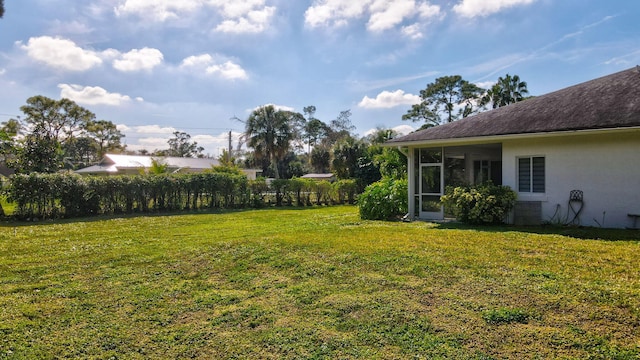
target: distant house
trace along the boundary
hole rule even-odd
[[[633,226],[635,218],[629,214],[640,214],[640,69],[637,67],[517,103],[478,114],[462,120],[423,130],[388,141],[385,145],[398,147],[408,155],[409,199],[409,214],[412,218],[429,219],[442,219],[444,215],[439,199],[447,185],[478,183],[488,180],[511,187],[518,193],[518,202],[511,221],[520,224],[539,224],[544,222],[571,223],[576,225],[614,227],[620,228]]]
[[[154,160],[162,164],[167,166],[167,172],[172,173],[196,173],[205,171],[219,165],[219,161],[215,159],[201,158],[161,157],[112,154],[106,154],[98,164],[85,168],[77,170],[76,173],[86,175],[134,175],[146,171],[151,167]]]
[[[334,174],[330,173],[312,173],[304,175],[300,178],[309,179],[320,181],[325,181],[334,182],[336,179]]]

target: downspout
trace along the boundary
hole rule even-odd
[[[413,189],[414,184],[412,180],[414,176],[415,169],[412,168],[413,164],[413,160],[411,154],[411,152],[408,147],[404,147],[398,146],[397,148],[399,152],[403,154],[407,159],[407,166],[408,200],[408,213],[403,217],[403,221],[410,221],[414,220],[415,208],[415,204],[414,197],[415,189]]]
[[[408,147],[406,147],[398,146],[397,148],[399,152],[403,154],[404,155],[408,158],[409,156],[409,152]]]

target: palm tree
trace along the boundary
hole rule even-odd
[[[245,123],[245,132],[244,136],[247,141],[247,145],[254,149],[254,154],[257,159],[267,159],[274,170],[274,174],[275,178],[279,178],[278,163],[287,153],[294,138],[294,131],[292,120],[296,114],[288,111],[276,110],[273,105],[267,105],[254,110]]]
[[[481,101],[481,105],[485,105],[491,102],[494,109],[524,100],[526,95],[528,94],[527,83],[521,80],[518,75],[512,76],[506,73],[505,77],[500,77],[497,83],[492,86],[483,97]]]

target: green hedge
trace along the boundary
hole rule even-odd
[[[123,214],[229,208],[261,207],[271,205],[307,206],[314,205],[326,205],[355,202],[356,180],[343,180],[333,183],[303,179],[275,180],[269,186],[264,179],[250,181],[243,175],[219,172],[207,172],[196,174],[173,174],[97,177],[84,177],[71,173],[13,175],[3,190],[9,202],[16,204],[12,215],[18,219],[42,219],[67,218],[105,214]]]

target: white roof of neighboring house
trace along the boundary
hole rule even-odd
[[[300,177],[303,178],[322,179],[329,179],[335,176],[334,174],[330,173],[309,173],[311,174],[307,174]]]
[[[106,154],[99,164],[75,171],[78,173],[117,173],[120,171],[130,169],[138,169],[151,168],[154,159],[162,164],[167,165],[169,169],[176,171],[184,168],[192,171],[203,170],[219,165],[219,160],[208,158],[192,158],[170,157],[139,156],[134,155]]]

